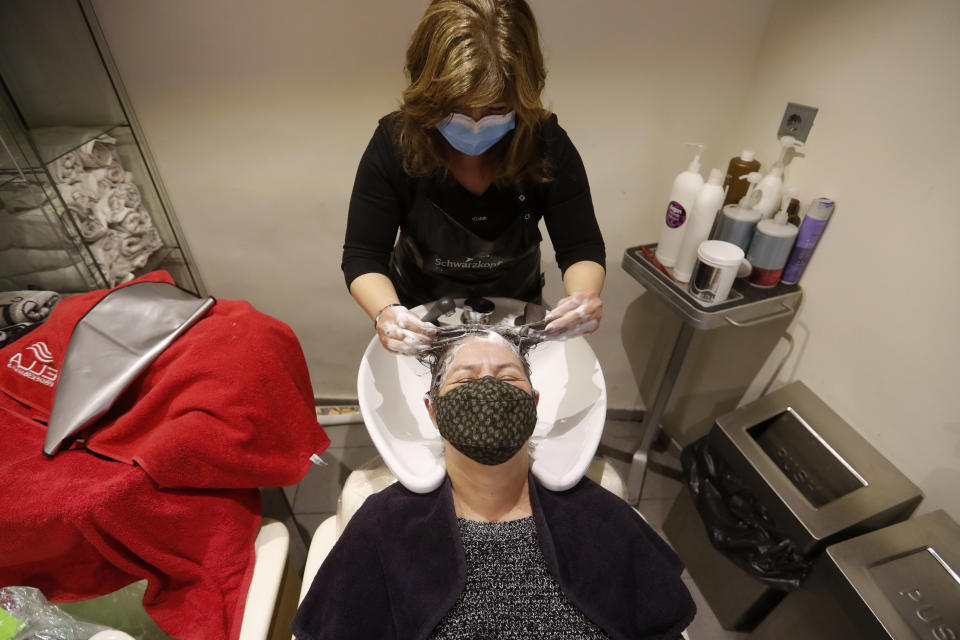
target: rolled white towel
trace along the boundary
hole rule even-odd
[[[122,254],[114,264],[112,269],[115,285],[129,280],[134,271],[145,267],[149,258],[150,253],[141,253],[133,256],[123,256]]]
[[[102,220],[109,226],[114,226],[119,225],[129,212],[135,211],[135,208],[127,206],[123,193],[115,187],[111,187],[93,204],[93,209]]]
[[[88,192],[93,195],[94,199],[98,200],[105,196],[110,190],[115,188],[115,184],[108,179],[108,172],[105,168],[86,170],[79,180]]]
[[[89,245],[90,250],[108,283],[113,287],[118,279],[114,272],[114,266],[120,257],[120,249],[121,243],[119,238],[114,230],[109,230],[105,235]]]
[[[143,208],[129,211],[117,227],[122,230],[134,235],[145,233],[154,228],[152,220],[147,212]]]
[[[119,231],[115,232],[120,241],[120,253],[129,259],[133,259],[142,256],[147,257],[162,246],[159,234],[156,229],[151,227],[147,232],[140,234],[132,234]]]
[[[142,196],[137,186],[131,182],[124,182],[117,185],[116,188],[121,196],[124,200],[124,205],[135,210],[140,207],[142,203]]]
[[[83,164],[80,157],[76,151],[71,151],[64,154],[47,165],[55,182],[59,184],[67,183],[68,184],[76,182],[83,178],[84,171]]]
[[[64,201],[67,206],[75,205],[92,208],[97,199],[97,194],[91,191],[91,186],[84,180],[75,183],[58,185],[59,192]]]
[[[115,286],[127,280],[132,272],[145,266],[151,254],[163,246],[156,228],[152,229],[146,233],[138,235],[131,234],[110,228],[106,235],[90,245],[90,249],[101,269],[111,286]]]
[[[108,180],[114,185],[124,184],[126,181],[126,175],[127,173],[120,163],[118,157],[114,162],[108,165],[104,168]]]
[[[57,292],[49,291],[7,291],[0,293],[0,310],[2,310],[2,319],[7,325],[21,323],[34,323],[44,320],[49,314],[52,309],[62,298]]]
[[[97,241],[107,233],[107,226],[92,207],[86,207],[75,204],[68,204],[67,209],[70,215],[76,224],[76,228],[84,242],[88,244]],[[72,231],[72,227],[68,225],[68,229]]]
[[[114,162],[117,154],[116,149],[116,140],[108,135],[104,134],[86,143],[77,149],[77,153],[84,167],[93,168],[100,168],[107,167]]]

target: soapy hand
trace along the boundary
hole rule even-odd
[[[385,307],[379,314],[375,324],[381,343],[387,350],[402,355],[415,355],[429,348],[433,341],[436,334],[436,326],[422,321],[405,307],[397,305]]]
[[[602,315],[602,302],[598,295],[592,290],[582,290],[574,292],[569,296],[560,300],[557,305],[545,317],[547,324],[545,328],[546,337],[550,340],[565,340],[594,332],[598,328]]]

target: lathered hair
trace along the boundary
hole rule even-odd
[[[522,365],[528,380],[531,374],[528,355],[533,348],[544,340],[543,331],[531,331],[524,327],[517,327],[507,323],[493,325],[467,324],[440,326],[435,339],[430,348],[418,354],[416,359],[429,369],[431,377],[429,395],[432,401],[436,400],[447,371],[457,352],[467,338],[473,337],[498,343],[513,351]]]

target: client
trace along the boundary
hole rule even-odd
[[[538,393],[532,389],[528,366],[516,343],[489,329],[443,346],[430,357],[431,387],[424,402],[444,441],[447,479],[436,491],[417,495],[397,483],[368,498],[352,519],[326,559],[290,627],[299,640],[366,638],[409,640],[479,638],[676,639],[693,618],[696,608],[680,577],[683,565],[671,550],[628,504],[587,478],[563,493],[546,490],[530,473],[531,460],[526,446],[535,427]]]

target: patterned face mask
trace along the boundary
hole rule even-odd
[[[482,464],[497,465],[507,461],[520,450],[533,433],[537,420],[536,400],[532,395],[517,387],[490,376],[466,383],[438,398],[435,403],[435,412],[438,428],[442,436],[461,453]]]

